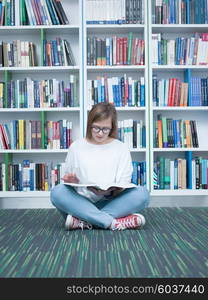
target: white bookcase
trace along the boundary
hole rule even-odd
[[[0,26],[0,40],[11,41],[16,39],[33,41],[36,45],[36,52],[39,66],[27,68],[0,68],[0,82],[4,79],[5,73],[11,75],[12,79],[22,79],[28,76],[34,79],[45,79],[54,78],[68,80],[70,74],[75,74],[78,79],[79,108],[45,108],[17,109],[0,109],[0,121],[19,119],[38,120],[43,112],[48,120],[70,119],[73,123],[72,136],[73,140],[85,135],[88,112],[90,108],[88,104],[87,80],[106,75],[109,77],[126,75],[136,79],[142,76],[145,78],[145,107],[117,107],[118,120],[130,119],[142,120],[146,126],[146,148],[131,149],[132,160],[141,161],[146,160],[146,170],[147,174],[146,181],[152,197],[152,206],[197,205],[208,205],[208,190],[153,190],[153,164],[155,159],[162,155],[171,158],[184,157],[186,151],[193,151],[193,155],[200,155],[208,158],[207,119],[208,107],[154,107],[152,101],[152,77],[154,73],[159,78],[179,77],[182,81],[187,66],[156,66],[152,64],[152,33],[162,33],[168,38],[179,36],[189,36],[194,32],[208,32],[208,25],[191,24],[187,25],[160,25],[152,24],[152,0],[144,1],[144,24],[134,24],[90,25],[86,24],[86,0],[62,0],[61,2],[70,21],[70,25],[32,26],[21,26],[17,17],[17,26]],[[145,40],[145,66],[87,66],[87,37],[94,35],[101,38],[116,35],[127,36],[129,31]],[[153,143],[154,120],[159,113],[168,117],[195,119],[197,124],[199,143],[199,148],[184,149],[172,148],[154,148]],[[40,46],[41,32],[44,31],[46,38],[51,39],[57,36],[69,40],[76,61],[76,66],[62,67],[47,67],[41,66]],[[52,207],[49,200],[50,192],[39,192],[0,192],[0,208]],[[26,159],[31,159],[35,162],[64,162],[68,150],[42,150],[0,150],[0,162],[4,161],[6,155],[11,154],[13,162],[19,163]],[[207,77],[207,66],[188,66],[194,75],[203,74]],[[195,196],[201,196],[200,201]],[[16,9],[19,10],[19,4]]]
[[[16,67],[4,67],[0,68],[0,80],[3,81],[4,77],[9,75],[12,80],[23,80],[26,76],[34,80],[51,79],[63,80],[69,82],[70,75],[75,75],[77,79],[77,93],[79,101],[79,107],[66,107],[40,108],[0,109],[0,118],[1,122],[17,119],[36,120],[41,120],[41,114],[44,114],[46,120],[57,121],[61,119],[72,121],[72,140],[75,140],[83,135],[83,86],[82,88],[83,77],[82,66],[83,66],[82,43],[82,0],[62,0],[61,2],[69,21],[70,25],[38,25],[40,26],[21,25],[17,13],[16,16],[16,26],[0,26],[0,32],[1,40],[8,42],[18,39],[26,41],[31,41],[35,43],[36,47],[37,66],[28,68]],[[43,34],[47,40],[51,40],[60,37],[67,40],[70,44],[75,58],[76,66],[54,66],[50,67],[41,65],[41,34]],[[6,155],[12,155],[12,161],[15,163],[21,163],[25,158],[37,163],[45,163],[53,161],[54,165],[57,163],[64,162],[67,153],[67,149],[28,149],[26,150],[0,150],[0,162],[4,161]],[[49,196],[50,192],[39,191],[21,192],[15,192],[8,191],[4,192],[0,192],[1,203],[1,207],[20,207],[24,206],[33,207],[51,206],[49,201]],[[19,11],[19,0],[16,0],[16,12]],[[15,200],[13,205],[11,200]]]
[[[152,63],[152,56],[154,50],[152,46],[152,34],[157,33],[162,33],[164,38],[169,39],[173,39],[184,36],[189,37],[196,32],[208,32],[208,26],[205,24],[152,24],[152,5],[149,5],[149,9],[148,14],[149,18],[148,22],[149,26],[148,38],[149,48],[148,55],[149,63],[148,61],[149,69],[148,67],[149,75],[149,102],[150,124],[150,178],[153,178],[154,165],[153,164],[156,159],[161,156],[172,159],[179,158],[185,158],[185,151],[193,151],[193,157],[198,156],[206,158],[208,157],[208,141],[206,137],[207,127],[207,106],[183,107],[153,106],[153,86],[152,78],[155,73],[158,79],[166,79],[175,77],[184,81],[185,77],[185,73],[187,69],[191,70],[192,76],[196,76],[207,77],[207,66],[193,65],[156,65]],[[187,120],[196,120],[199,143],[199,148],[154,148],[153,138],[154,126],[154,121],[157,117],[158,114],[171,118]],[[193,206],[207,205],[208,190],[197,189],[165,190],[154,190],[154,184],[152,179],[151,181],[150,188],[152,196],[156,196],[160,199],[167,196],[167,205],[172,204],[168,201],[173,197],[173,203],[180,206],[182,204]],[[198,200],[195,196],[201,196]],[[178,200],[174,199],[178,196]]]

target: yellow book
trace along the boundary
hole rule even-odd
[[[19,132],[18,136],[19,140],[19,145],[18,149],[24,149],[24,120],[18,120],[18,126]]]

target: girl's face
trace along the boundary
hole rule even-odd
[[[112,128],[112,120],[109,116],[109,118],[101,121],[97,121],[92,124],[91,131],[92,136],[91,141],[96,144],[104,144],[108,143],[110,138],[109,137],[110,132]]]

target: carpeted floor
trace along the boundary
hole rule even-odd
[[[152,278],[159,277],[208,277],[208,208],[148,208],[143,213],[147,221],[145,227],[141,230],[130,230],[115,232],[100,229],[88,230],[65,231],[63,225],[63,219],[55,209],[40,209],[0,210],[0,277],[120,277],[148,277]]]

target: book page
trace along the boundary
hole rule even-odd
[[[132,183],[106,183],[102,184],[90,183],[83,184],[75,183],[66,183],[66,182],[63,184],[69,185],[75,187],[89,187],[89,186],[97,188],[97,189],[106,190],[111,187],[129,188],[133,188],[138,186]]]

